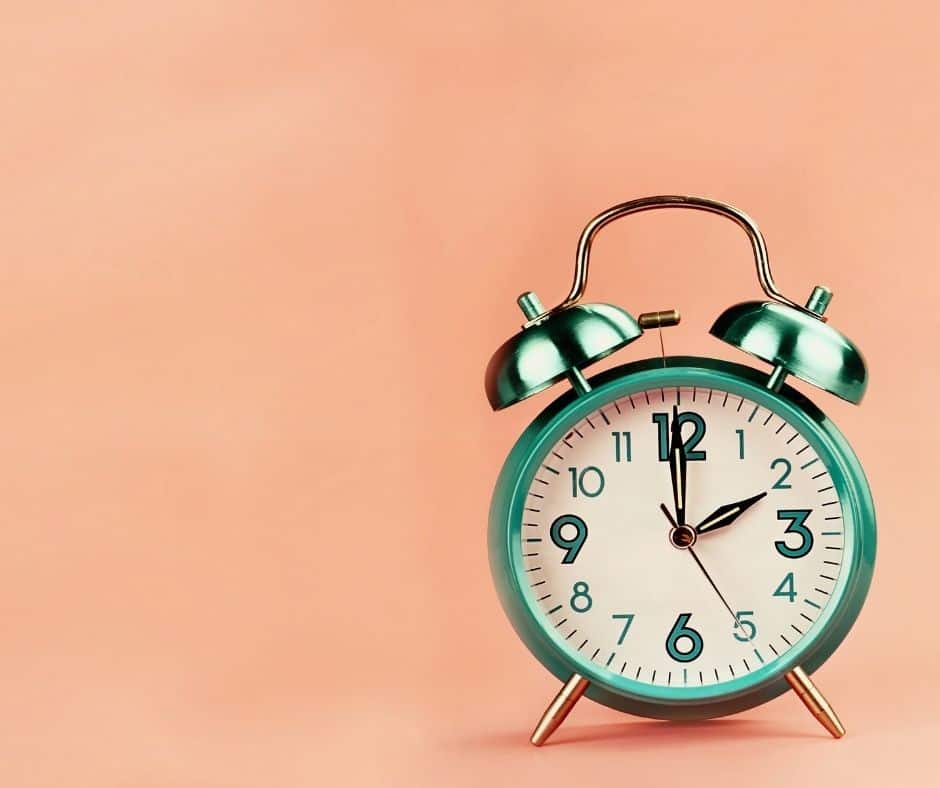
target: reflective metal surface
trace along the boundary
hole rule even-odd
[[[589,681],[575,672],[563,686],[542,715],[530,738],[530,742],[536,746],[542,746],[556,729],[562,724],[577,702],[583,695],[589,685]]]
[[[852,403],[859,403],[863,397],[867,386],[867,371],[864,359],[857,346],[834,328],[807,314],[807,310],[798,311],[778,303],[752,301],[735,305],[722,312],[709,331],[714,336],[803,380]]]
[[[785,678],[799,698],[813,715],[833,737],[837,739],[843,737],[846,731],[834,710],[801,666],[797,666],[786,674]]]
[[[626,311],[610,304],[579,304],[525,328],[505,342],[494,354],[487,367],[485,381],[486,394],[492,407],[499,410],[522,400],[566,378],[571,370],[578,370],[609,355],[640,336],[643,332],[636,320]]]
[[[706,198],[690,196],[667,195],[643,198],[626,202],[612,207],[592,219],[583,230],[578,243],[573,284],[568,295],[561,303],[529,322],[535,322],[557,313],[578,303],[585,291],[587,285],[591,245],[596,235],[603,227],[620,218],[633,214],[650,210],[670,208],[682,208],[702,211],[722,216],[731,220],[744,230],[750,241],[754,256],[758,281],[766,295],[775,301],[818,319],[818,315],[780,293],[773,280],[765,241],[756,223],[746,214],[733,206]]]

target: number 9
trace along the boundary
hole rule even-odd
[[[553,543],[567,552],[562,559],[562,564],[572,564],[577,557],[588,535],[588,529],[584,520],[574,514],[566,514],[555,519],[550,528],[550,536]],[[574,537],[570,539],[566,538],[561,530],[567,526],[573,526],[576,530]]]

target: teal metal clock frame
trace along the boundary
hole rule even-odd
[[[858,616],[871,583],[876,551],[876,519],[869,485],[855,453],[832,421],[804,395],[786,384],[777,391],[767,389],[767,374],[751,367],[710,358],[676,356],[637,361],[605,371],[591,378],[589,392],[569,391],[550,404],[521,435],[508,456],[497,481],[489,516],[489,554],[491,570],[501,603],[518,635],[537,659],[563,683],[576,673],[589,680],[586,696],[609,707],[644,717],[673,720],[702,719],[737,713],[768,701],[791,689],[784,675],[798,665],[811,674],[830,657],[847,635]],[[564,435],[570,425],[616,397],[666,385],[712,387],[738,394],[779,413],[802,432],[829,470],[843,506],[844,529],[853,533],[851,555],[846,557],[830,603],[804,637],[785,654],[749,674],[721,684],[702,687],[659,687],[619,676],[575,654],[567,653],[559,636],[545,626],[529,588],[520,582],[523,573],[520,533],[525,496],[537,468],[550,447]]]

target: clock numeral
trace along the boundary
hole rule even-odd
[[[777,458],[772,461],[770,465],[770,469],[773,470],[779,466],[783,466],[783,473],[776,482],[772,485],[772,489],[791,489],[792,485],[786,482],[792,470],[791,462],[784,458]]]
[[[735,429],[738,439],[739,459],[744,460],[744,429]]]
[[[555,519],[552,523],[550,529],[550,538],[556,546],[566,551],[562,559],[562,564],[573,564],[588,536],[588,527],[584,520],[574,514],[565,514]],[[572,528],[576,529],[572,538],[567,538],[563,530],[568,525],[569,535]]]
[[[634,613],[628,613],[626,614],[613,614],[612,617],[615,620],[623,620],[624,622],[623,626],[617,641],[616,645],[622,645],[634,618]]]
[[[705,435],[706,427],[704,419],[696,412],[687,411],[678,414],[678,421],[680,426],[686,423],[692,423],[693,427],[692,433],[683,443],[686,459],[690,461],[706,460],[706,450],[697,450],[696,448]],[[668,449],[670,433],[669,424],[670,413],[652,413],[652,420],[658,427],[659,461],[668,461]]]
[[[573,611],[579,613],[584,613],[592,608],[593,600],[589,593],[589,587],[587,583],[583,581],[574,582],[572,589],[573,593],[569,601],[570,606]]]
[[[797,595],[795,588],[794,573],[789,571],[773,593],[772,596],[777,597],[786,597],[790,603],[794,602]]]
[[[692,613],[682,613],[678,617],[665,642],[666,652],[671,658],[679,662],[691,662],[699,657],[703,649],[703,641],[700,633],[687,625]],[[685,649],[680,649],[680,642]]]
[[[571,481],[572,497],[577,498],[579,493],[586,497],[593,498],[599,496],[603,490],[605,485],[605,479],[602,471],[595,466],[587,466],[579,471],[574,467],[569,467],[568,470],[571,475]]]
[[[796,559],[803,557],[813,549],[814,538],[812,533],[805,523],[813,510],[793,509],[795,510],[778,510],[777,519],[783,521],[789,521],[790,523],[785,530],[785,534],[797,534],[800,538],[800,544],[795,547],[790,547],[785,540],[777,540],[774,544],[779,554],[787,558]]]
[[[631,439],[630,431],[624,432],[611,432],[614,442],[614,448],[615,462],[619,463],[623,461],[632,462]]]
[[[733,634],[735,639],[741,642],[747,642],[751,641],[756,637],[757,631],[756,624],[747,617],[754,615],[754,611],[738,611],[735,615],[739,626],[735,626],[735,630]],[[744,630],[743,634],[737,630]]]

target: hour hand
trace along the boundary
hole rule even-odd
[[[746,499],[721,506],[701,522],[695,529],[697,533],[706,533],[732,524],[741,514],[767,495],[766,491]]]
[[[687,461],[681,434],[681,427],[678,416],[677,407],[673,405],[673,411],[671,425],[671,434],[668,449],[669,454],[668,459],[673,491],[673,496],[675,507],[677,525],[685,525],[686,491],[686,467]]]

